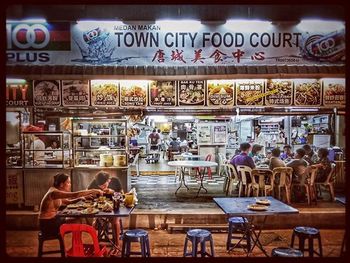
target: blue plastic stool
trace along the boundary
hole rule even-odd
[[[228,251],[232,248],[238,247],[241,248],[246,248],[249,252],[251,248],[251,233],[252,235],[251,229],[246,229],[250,227],[248,221],[248,219],[244,217],[232,217],[228,219],[229,223],[229,226],[227,240],[226,244],[226,248]],[[241,240],[245,240],[247,244],[241,244]],[[236,243],[232,243],[232,240],[238,240],[238,242]],[[242,236],[234,235],[235,234],[239,234],[244,236]]]
[[[46,254],[50,254],[61,253],[61,257],[65,257],[65,252],[63,240],[60,234],[58,234],[54,236],[48,236],[44,235],[40,230],[38,233],[38,239],[39,243],[38,248],[38,257],[42,257],[42,255]],[[50,240],[55,240],[56,238],[59,242],[60,250],[57,250],[43,251],[44,242]]]
[[[277,247],[272,250],[271,256],[274,257],[303,257],[303,253],[299,250],[293,249],[294,248],[284,247]]]
[[[130,257],[130,255],[140,255],[143,257],[150,257],[150,250],[148,232],[142,229],[134,229],[132,230],[128,230],[124,232],[123,236],[122,257]],[[133,242],[140,242],[141,252],[131,251],[131,243]]]
[[[183,256],[185,257],[188,256],[197,257],[197,253],[201,255],[201,257],[209,256],[210,257],[214,257],[214,246],[212,236],[210,232],[210,231],[202,229],[193,229],[188,231],[185,240],[184,248],[184,252]],[[210,253],[206,252],[206,247],[205,245],[206,241],[210,241]],[[192,244],[192,250],[191,252],[187,252],[187,248],[188,242],[189,240]],[[201,245],[201,249],[202,250],[198,251],[198,247],[199,243]]]
[[[322,248],[320,232],[318,229],[310,227],[299,226],[294,228],[292,236],[291,245],[292,249],[294,247],[294,243],[295,237],[296,235],[299,239],[299,250],[304,254],[305,251],[308,251],[310,257],[313,257],[315,253],[316,254],[321,257],[323,256],[322,253]],[[318,240],[319,248],[319,252],[315,251],[313,242],[314,238]],[[308,248],[305,248],[305,240],[308,240]]]

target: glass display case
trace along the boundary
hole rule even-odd
[[[6,112],[6,167],[9,168],[22,168],[22,153],[20,139],[21,139],[20,135],[21,119],[21,112],[15,111],[11,112]]]
[[[67,131],[51,131],[31,132],[22,132],[22,144],[23,152],[24,168],[67,168],[71,166],[72,155],[71,138],[71,133]]]
[[[110,120],[102,119],[87,120],[85,119],[74,119],[72,124],[73,130],[73,145],[74,167],[86,167],[90,168],[101,167],[126,167],[128,162],[127,157],[127,151],[128,147],[127,138],[127,121],[123,119]]]

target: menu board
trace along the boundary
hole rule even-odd
[[[334,79],[323,79],[323,92],[324,90],[323,97],[323,105],[326,106],[343,106],[346,104],[345,91],[345,79],[336,79],[332,78]]]
[[[63,106],[89,106],[90,104],[89,84],[88,80],[62,80],[62,102]]]
[[[268,79],[267,82],[265,93],[266,97],[265,98],[265,104],[269,106],[290,106],[292,103],[292,89],[293,83],[291,80],[279,79]]]
[[[182,81],[179,81],[178,86],[178,105],[181,106],[204,106],[205,104],[205,92],[204,81],[202,80],[186,80]]]
[[[33,83],[33,88],[34,106],[60,106],[61,104],[60,80],[34,80]]]
[[[33,97],[32,86],[31,82],[24,80],[19,81],[17,80],[6,79],[6,106],[9,107],[13,106],[14,107],[33,106]]]
[[[94,106],[117,106],[118,104],[118,81],[114,80],[91,80],[91,105]]]
[[[120,94],[121,92],[120,101],[120,106],[129,107],[146,107],[147,105],[147,89],[149,82],[150,81],[144,81],[140,80],[142,81],[124,81],[120,82]]]
[[[321,104],[321,84],[319,80],[315,79],[296,79],[295,82],[294,103],[297,106],[320,106]]]
[[[213,128],[214,132],[213,141],[213,143],[225,143],[226,145],[226,136],[227,138],[226,131],[226,125],[215,125]]]
[[[207,105],[210,106],[215,106],[226,107],[233,106],[234,104],[234,84],[233,80],[208,80],[207,83]]]
[[[262,106],[263,104],[263,98],[266,94],[263,94],[264,80],[251,80],[245,79],[247,80],[237,80],[236,83],[236,105],[241,106]]]
[[[175,106],[176,104],[176,96],[175,81],[152,81],[149,90],[150,106]]]

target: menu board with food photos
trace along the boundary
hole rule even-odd
[[[208,80],[207,83],[207,105],[210,106],[229,107],[234,105],[234,81],[232,80]]]
[[[33,106],[33,100],[32,83],[29,81],[25,81],[27,80],[20,81],[8,79],[6,79],[6,106],[9,107],[20,107]]]
[[[176,94],[175,81],[152,81],[150,84],[149,90],[150,106],[175,106],[176,104]]]
[[[114,80],[91,80],[91,105],[94,106],[117,106],[118,104],[118,81]]]
[[[294,102],[295,106],[320,106],[321,104],[321,84],[320,80],[314,79],[296,79],[295,81]]]
[[[204,106],[205,104],[205,90],[204,81],[202,80],[184,80],[178,82],[178,105],[181,106]]]
[[[89,80],[62,80],[62,102],[63,106],[89,106],[90,104],[89,84]]]
[[[134,80],[136,81],[121,81],[120,84],[120,106],[129,107],[146,107],[147,105],[147,90],[149,82],[150,81],[138,81]]]
[[[34,106],[60,106],[61,104],[60,80],[34,80],[33,83],[33,90]]]
[[[239,106],[262,106],[265,94],[263,94],[264,88],[264,80],[260,80],[256,79],[254,80],[245,79],[241,80],[236,80],[236,105]]]
[[[265,104],[269,106],[290,106],[292,103],[292,97],[293,93],[292,87],[293,89],[293,83],[291,80],[281,79],[268,79],[267,82],[265,92]]]
[[[323,105],[326,106],[343,106],[346,104],[345,89],[345,79],[337,79],[334,78],[330,79],[323,79],[323,91],[324,89],[323,96]]]

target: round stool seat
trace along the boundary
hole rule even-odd
[[[134,230],[129,230],[125,231],[125,234],[124,232],[125,237],[134,238],[138,238],[146,236],[148,236],[148,232],[142,229],[132,229]]]
[[[315,235],[319,234],[320,231],[317,229],[312,227],[298,226],[299,227],[295,227],[294,230],[297,234],[311,235]]]
[[[299,250],[293,249],[294,248],[282,247],[277,247],[279,248],[274,248],[272,251],[272,257],[303,257],[303,253]]]
[[[213,257],[214,257],[214,246],[212,236],[210,231],[203,229],[190,229],[192,230],[188,230],[186,235],[184,247],[184,257],[188,256],[197,257],[197,254],[200,253],[202,257],[208,256]],[[192,242],[192,251],[190,252],[187,251],[187,246],[188,242]],[[205,243],[207,242],[211,243],[210,244],[210,253],[206,252],[206,247]],[[198,252],[198,247],[199,243],[201,248]]]
[[[244,223],[248,223],[248,219],[244,217],[230,217],[228,221],[229,221],[229,223],[237,224]]]
[[[202,229],[192,229],[187,232],[187,236],[191,238],[193,237],[198,238],[207,238],[212,235],[211,234],[208,230]]]

